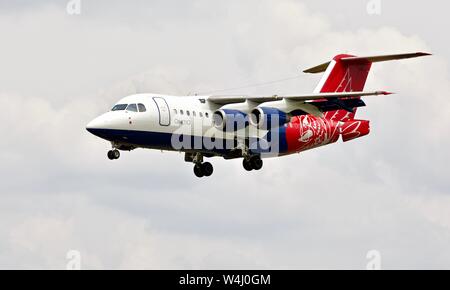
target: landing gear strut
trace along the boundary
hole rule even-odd
[[[107,155],[110,160],[115,160],[120,158],[120,152],[116,149],[108,151]]]
[[[248,158],[244,158],[243,162],[243,166],[245,170],[250,171],[254,170],[258,170],[262,169],[263,165],[263,163],[262,159],[258,156],[254,155],[247,159]]]

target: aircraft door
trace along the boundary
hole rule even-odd
[[[162,126],[169,126],[170,124],[170,110],[168,105],[165,99],[160,97],[154,97],[153,99],[156,104],[157,107],[159,112],[159,124]]]

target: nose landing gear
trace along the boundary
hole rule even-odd
[[[120,152],[116,149],[108,151],[107,155],[110,160],[115,160],[120,158]]]

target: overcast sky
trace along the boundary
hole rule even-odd
[[[449,43],[446,31],[450,23],[446,14],[450,7],[447,1],[381,1],[381,14],[370,15],[366,7],[369,1],[349,0],[345,2],[287,0],[283,1],[130,1],[82,0],[81,15],[69,15],[66,10],[67,1],[0,1],[0,104],[2,108],[0,156],[0,268],[66,268],[68,250],[80,251],[84,269],[147,268],[151,269],[246,268],[272,269],[337,268],[365,269],[367,251],[375,249],[381,253],[383,268],[450,268],[450,183],[448,166],[450,159]],[[105,157],[110,145],[85,131],[85,125],[125,95],[137,92],[183,94],[219,90],[295,76],[299,78],[281,83],[226,92],[257,94],[307,93],[313,90],[321,76],[302,75],[300,70],[323,62],[342,52],[365,55],[417,51],[432,52],[434,57],[373,65],[366,88],[398,92],[394,96],[366,98],[367,107],[358,110],[358,117],[371,120],[371,135],[344,144],[340,143],[287,157],[267,160],[263,171],[246,173],[239,161],[212,160],[216,173],[208,179],[195,179],[191,164],[184,163],[182,154],[143,150],[123,153],[120,160],[112,162]]]

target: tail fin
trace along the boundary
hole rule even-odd
[[[428,53],[422,53],[417,53],[363,57],[358,57],[345,54],[338,55],[331,61],[317,66],[304,71],[306,73],[317,73],[326,72],[313,93],[338,92],[342,92],[363,91],[372,63],[418,57],[429,55]],[[354,119],[356,112],[356,108],[354,108],[352,113],[345,110],[328,111],[324,114],[325,118],[336,121],[343,121],[343,122]]]

